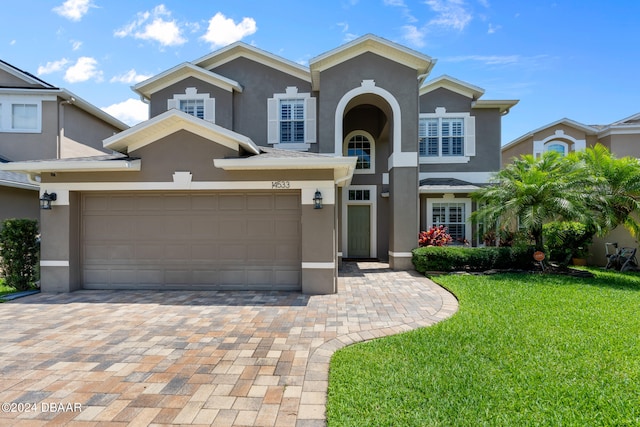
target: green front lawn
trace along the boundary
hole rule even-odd
[[[348,347],[337,352],[331,362],[327,413],[329,426],[522,426],[527,425],[580,426],[640,426],[640,275],[594,271],[596,279],[579,279],[560,276],[523,275],[465,276],[450,275],[438,277],[436,281],[452,291],[460,299],[460,311],[453,317],[432,327]]]
[[[16,289],[14,287],[6,286],[5,283],[5,279],[1,278],[0,279],[0,296],[3,295],[12,293],[16,292]]]

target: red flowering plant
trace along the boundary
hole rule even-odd
[[[420,247],[431,246],[444,246],[451,242],[452,242],[452,237],[447,231],[446,227],[442,225],[438,226],[433,226],[427,231],[420,231],[419,236],[418,242]]]

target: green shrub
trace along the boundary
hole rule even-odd
[[[38,234],[38,226],[36,220],[24,219],[8,219],[2,222],[2,228],[0,231],[0,267],[5,278],[6,285],[14,287],[19,291],[28,289],[35,285],[37,268],[39,248],[37,236]]]
[[[592,241],[595,230],[589,226],[579,222],[558,221],[545,224],[543,227],[543,234],[545,243],[549,250],[549,256],[552,261],[556,261],[562,265],[568,265],[573,257],[578,257],[583,258],[587,256],[587,247]]]
[[[473,271],[482,271],[492,269],[529,269],[532,264],[533,247],[516,246],[514,247],[492,247],[476,248],[454,247],[423,247],[414,249],[412,253],[412,261],[417,271],[423,273],[427,271],[454,271],[458,270]]]

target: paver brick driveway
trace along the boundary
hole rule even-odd
[[[451,294],[415,272],[391,272],[384,263],[345,263],[336,295],[308,296],[297,293],[263,292],[80,291],[69,294],[38,294],[0,305],[1,338],[0,343],[0,402],[6,402],[0,414],[0,425],[136,425],[171,424],[297,426],[324,425],[329,359],[335,350],[349,344],[433,324],[452,315],[457,309],[457,302]]]

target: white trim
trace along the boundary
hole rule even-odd
[[[40,266],[43,267],[69,267],[69,264],[70,265],[68,260],[41,260],[40,262]]]
[[[468,163],[471,157],[476,156],[475,123],[475,117],[468,112],[447,112],[445,107],[436,107],[434,113],[420,113],[418,120],[425,119],[438,119],[438,156],[426,156],[419,155],[419,164],[429,164]],[[450,156],[442,154],[442,119],[462,119],[464,128],[463,135],[463,156]]]
[[[344,140],[343,147],[343,155],[348,158],[347,154],[348,142],[355,136],[359,135],[363,136],[368,139],[370,146],[370,168],[366,169],[355,169],[353,174],[375,174],[375,155],[376,157],[375,148],[375,140],[372,135],[368,132],[363,130],[354,130],[347,135]]]
[[[422,96],[436,89],[443,88],[466,97],[471,98],[475,100],[481,97],[485,92],[485,90],[479,87],[447,75],[443,75],[426,82],[420,89],[419,94]]]
[[[180,130],[185,130],[232,149],[238,150],[240,146],[246,150],[255,154],[259,154],[260,150],[250,138],[210,122],[200,119],[176,109],[172,109],[106,139],[102,142],[105,148],[118,151],[126,149],[130,152],[143,147]]]
[[[434,203],[457,203],[465,205],[465,216],[464,220],[465,230],[465,239],[469,242],[473,241],[472,225],[470,218],[472,211],[472,202],[471,198],[455,198],[452,193],[448,193],[439,198],[429,197],[425,198],[425,203],[426,207],[424,211],[423,224],[426,224],[426,229],[430,229],[434,225],[432,219],[432,215],[431,215]]]
[[[335,262],[302,262],[302,269],[335,269]]]
[[[383,173],[382,176],[382,184],[384,185],[388,185],[389,183],[389,173]]]
[[[377,197],[378,185],[350,185],[342,188],[342,206],[341,210],[342,224],[342,252],[345,257],[349,257],[348,250],[348,205],[368,205],[370,208],[370,258],[377,258]],[[348,195],[350,190],[370,190],[370,200],[349,200]]]
[[[640,125],[618,124],[620,125],[612,125],[608,127],[602,131],[597,136],[601,138],[612,135],[633,135],[640,134]]]
[[[391,106],[393,116],[390,121],[393,127],[393,137],[392,155],[389,162],[390,169],[396,165],[391,160],[394,154],[398,155],[405,154],[401,152],[401,132],[402,126],[401,109],[399,103],[391,93],[384,89],[376,86],[374,80],[363,80],[360,87],[354,88],[343,95],[338,104],[335,111],[334,124],[335,128],[334,135],[334,152],[336,156],[340,156],[342,152],[343,140],[343,123],[345,109],[350,101],[354,98],[360,95],[373,93],[383,98]]]
[[[198,93],[197,88],[191,87],[187,87],[184,94],[174,94],[173,97],[167,100],[167,111],[173,108],[185,112],[181,108],[180,103],[183,101],[203,101],[203,119],[211,123],[215,123],[215,98],[211,97],[210,93]]]
[[[316,127],[317,117],[316,98],[309,93],[298,93],[298,88],[294,86],[290,86],[285,88],[285,93],[274,93],[273,97],[267,99],[267,143],[283,149],[289,148],[300,152],[306,145],[307,151],[310,144],[317,142]],[[282,100],[303,100],[304,143],[288,142],[282,142],[280,134],[280,113],[281,109],[280,104]]]
[[[586,148],[586,140],[583,139],[579,140],[567,134],[561,129],[556,129],[553,134],[548,136],[541,140],[533,140],[533,153],[534,157],[539,157],[544,152],[548,151],[548,146],[555,144],[561,144],[565,149],[565,155],[569,154],[569,153],[573,147],[573,151],[584,151]],[[571,144],[567,143],[568,140]]]
[[[418,167],[418,152],[393,152],[388,159],[388,171],[396,167]]]
[[[140,171],[141,167],[141,159],[125,160],[111,160],[107,161],[101,160],[71,161],[62,160],[40,161],[33,161],[13,162],[0,164],[0,170],[7,171],[36,173],[43,172],[72,171]]]
[[[42,133],[42,120],[43,101],[56,101],[57,97],[55,96],[29,95],[10,95],[2,94],[0,97],[0,120],[0,133],[16,133],[23,134]],[[36,127],[32,129],[22,128],[14,128],[12,123],[13,115],[13,105],[17,104],[32,105],[36,105]]]
[[[454,178],[472,183],[488,183],[496,172],[419,172],[419,180],[431,178]]]
[[[394,258],[407,257],[412,257],[413,254],[410,252],[394,252],[389,250],[388,253],[388,255],[394,257]]]
[[[185,190],[193,191],[208,190],[248,190],[267,190],[276,192],[290,190],[301,190],[301,205],[312,205],[314,192],[318,189],[322,192],[324,204],[335,204],[335,186],[333,180],[317,180],[315,181],[287,181],[285,186],[274,186],[274,182],[281,183],[279,181],[194,181],[187,183],[170,181],[164,182],[88,182],[66,183],[41,183],[41,192],[48,191],[49,193],[56,192],[58,199],[51,206],[69,205],[69,192],[74,191],[156,191]]]

